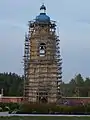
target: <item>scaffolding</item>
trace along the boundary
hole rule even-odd
[[[60,42],[59,38],[56,34],[56,23],[55,21],[51,21],[47,23],[43,22],[39,23],[35,20],[31,21],[29,21],[29,29],[28,34],[25,34],[25,40],[24,59],[24,77],[25,75],[24,82],[24,96],[28,102],[47,102],[56,103],[61,97],[60,85],[62,81],[62,61],[60,53]],[[40,49],[43,48],[43,53],[41,53],[42,57],[41,55],[40,57]]]
[[[28,80],[28,74],[29,64],[30,58],[30,54],[29,49],[30,51],[30,45],[29,36],[26,32],[25,37],[25,42],[24,47],[25,45],[24,52],[24,97],[25,95],[25,84],[27,84]]]

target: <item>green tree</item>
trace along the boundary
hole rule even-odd
[[[4,96],[22,96],[23,94],[23,79],[24,81],[23,77],[20,76],[14,73],[0,73],[0,91],[3,87],[3,90]]]
[[[75,76],[75,81],[77,86],[81,86],[80,87],[84,85],[84,80],[82,76],[80,75],[82,74],[77,74],[79,75]]]

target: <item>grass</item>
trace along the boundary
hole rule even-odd
[[[90,120],[90,117],[62,117],[56,116],[58,117],[54,116],[56,117],[47,116],[43,116],[39,117],[40,116],[36,117],[32,117],[34,116],[30,117],[0,117],[0,120]]]

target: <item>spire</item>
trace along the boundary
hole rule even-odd
[[[41,11],[42,9],[42,13],[45,13],[46,12],[46,8],[44,4],[44,2],[40,8]]]

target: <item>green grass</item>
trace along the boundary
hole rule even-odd
[[[42,116],[40,117],[0,117],[0,120],[90,120],[90,117],[60,117],[58,116],[56,117],[57,116],[53,117],[48,116],[50,117],[44,116],[46,117]]]

